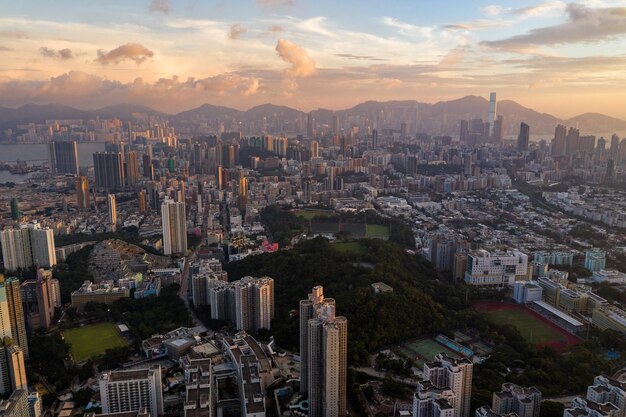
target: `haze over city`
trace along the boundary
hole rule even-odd
[[[111,1],[95,10],[92,4],[79,1],[41,1],[2,2],[0,21],[0,106],[16,107],[30,102],[41,103],[57,102],[82,108],[95,108],[125,102],[146,105],[171,114],[207,103],[246,109],[262,103],[284,104],[307,112],[317,108],[342,109],[367,100],[416,100],[429,103],[497,90],[500,96],[564,119],[589,111],[626,119],[623,103],[626,99],[625,47],[626,21],[625,1],[603,0],[570,3],[557,0],[524,2],[514,1],[442,1],[435,4],[424,1],[370,1],[350,2],[294,0],[206,1],[163,0],[145,1]]]
[[[545,1],[305,0],[120,0],[100,2],[81,0],[0,0],[0,417],[626,417],[626,25],[626,0]]]

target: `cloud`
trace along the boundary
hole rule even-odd
[[[0,38],[5,38],[24,39],[28,39],[31,37],[25,31],[17,30],[9,30],[7,31],[0,31]]]
[[[138,65],[147,59],[154,56],[154,52],[140,44],[134,43],[127,43],[107,52],[103,50],[98,50],[98,58],[94,61],[101,64],[101,65],[116,64],[128,59],[133,61]]]
[[[307,77],[316,73],[316,65],[314,60],[310,58],[306,51],[302,47],[284,39],[279,39],[277,43],[276,50],[282,60],[291,64],[291,67],[285,70],[285,74],[291,77]]]
[[[7,47],[0,45],[0,51],[10,52],[11,51],[15,51],[15,49]]]
[[[240,24],[234,24],[230,26],[228,33],[228,38],[235,40],[241,39],[242,36],[247,32],[247,28],[244,26]]]
[[[536,5],[523,8],[514,9],[510,10],[510,13],[517,16],[525,18],[528,17],[541,16],[551,11],[558,10],[563,10],[566,6],[564,2],[559,0],[550,0]]]
[[[275,25],[274,26],[270,26],[268,29],[268,32],[273,33],[284,32],[285,29],[281,26]]]
[[[468,31],[485,29],[497,27],[502,27],[509,26],[509,23],[505,21],[499,21],[491,20],[480,19],[471,21],[460,23],[444,25],[443,27],[444,29],[459,30],[466,30]]]
[[[586,42],[597,42],[614,38],[626,34],[626,7],[602,8],[590,8],[580,4],[572,3],[566,6],[567,22],[556,25],[534,29],[525,34],[514,36],[500,40],[482,42],[481,44],[492,48],[519,51],[531,50],[543,46],[548,46]]]
[[[497,5],[488,5],[483,8],[483,13],[487,16],[491,17],[501,15],[504,10],[503,6]]]
[[[154,12],[169,13],[170,9],[170,7],[169,0],[152,0],[150,5],[149,10]]]
[[[289,7],[294,5],[295,4],[295,0],[256,0],[256,2],[259,6],[264,7],[270,8],[279,7]]]
[[[40,47],[39,52],[42,56],[52,58],[64,60],[68,60],[73,58],[73,53],[71,49],[67,48],[56,50],[46,47]]]
[[[125,82],[107,79],[80,71],[72,71],[43,81],[13,80],[4,82],[0,81],[0,93],[3,103],[17,104],[31,102],[41,103],[60,102],[83,107],[95,107],[124,102],[152,105],[164,109],[177,109],[206,102],[218,96],[225,100],[237,100],[257,94],[262,86],[261,80],[255,77],[232,73],[226,73],[198,79],[192,77],[182,80],[178,77],[162,78],[150,83],[138,78],[130,82]]]
[[[388,61],[388,59],[384,58],[377,57],[369,55],[357,55],[346,53],[337,53],[339,54],[335,54],[335,56],[352,60],[356,60],[377,61]]]

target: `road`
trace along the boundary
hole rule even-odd
[[[408,378],[404,378],[397,376],[388,373],[376,371],[375,369],[367,367],[359,367],[355,369],[368,375],[376,378],[383,379],[389,378],[395,381],[410,385],[416,388],[417,384],[415,380]]]
[[[179,295],[185,304],[189,312],[195,327],[202,324],[197,317],[195,313],[189,304],[189,273],[190,265],[195,261],[196,255],[195,251],[185,258],[185,263],[184,268],[181,274],[180,287]]]

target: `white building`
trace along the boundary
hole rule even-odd
[[[158,365],[146,369],[113,371],[105,372],[101,377],[99,383],[103,414],[117,413],[121,412],[138,411],[143,408],[149,410],[151,416],[157,416],[163,414],[163,397],[161,379],[161,367]]]
[[[530,303],[534,301],[541,301],[543,294],[543,288],[533,281],[516,281],[514,285],[513,297],[517,303],[523,304]]]
[[[497,287],[512,286],[516,280],[523,280],[528,278],[528,256],[517,250],[502,252],[491,252],[484,250],[477,250],[468,254],[467,267],[465,274],[465,282],[470,285],[492,287]]]
[[[450,417],[469,417],[473,372],[473,363],[467,359],[456,359],[448,357],[445,353],[440,353],[435,358],[433,362],[424,363],[423,380],[431,383],[430,387],[449,390],[453,392],[455,397],[452,401],[448,400],[453,409],[453,413]],[[437,417],[437,415],[426,414],[422,417]],[[416,396],[414,399],[414,410],[415,406]],[[419,417],[415,413],[414,416]]]
[[[23,224],[18,228],[10,229],[6,229],[0,232],[0,240],[5,268],[11,271],[17,270],[19,268],[27,268],[35,265],[41,267],[53,267],[56,263],[56,255],[53,231],[47,228],[42,229],[38,223],[30,223],[28,224]]]
[[[598,283],[607,282],[611,284],[626,284],[626,274],[616,270],[608,270],[602,269],[597,271],[594,271],[592,275],[592,279]]]
[[[185,202],[175,202],[169,199],[164,201],[161,207],[164,255],[179,254],[184,254],[187,250],[187,234],[186,225]]]

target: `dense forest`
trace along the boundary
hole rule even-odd
[[[297,308],[300,299],[304,299],[314,285],[323,285],[325,296],[337,299],[337,314],[346,316],[349,321],[349,365],[366,364],[369,355],[407,339],[440,333],[451,335],[454,330],[463,330],[492,341],[497,350],[482,364],[475,366],[473,399],[476,406],[490,403],[492,392],[498,390],[504,381],[536,386],[546,395],[558,395],[582,393],[596,375],[613,371],[619,364],[605,359],[606,348],[616,347],[626,355],[626,345],[611,343],[612,338],[599,334],[561,354],[546,348],[536,348],[528,344],[512,325],[500,326],[490,322],[488,316],[470,308],[469,303],[478,298],[502,298],[504,294],[479,292],[465,286],[452,285],[440,280],[429,262],[393,243],[379,240],[361,240],[357,242],[366,250],[358,252],[339,252],[324,237],[301,242],[291,250],[251,257],[226,266],[231,281],[246,275],[268,275],[275,279],[276,315],[271,332],[279,345],[295,351],[299,349]],[[370,284],[381,281],[393,287],[393,293],[375,294]]]

